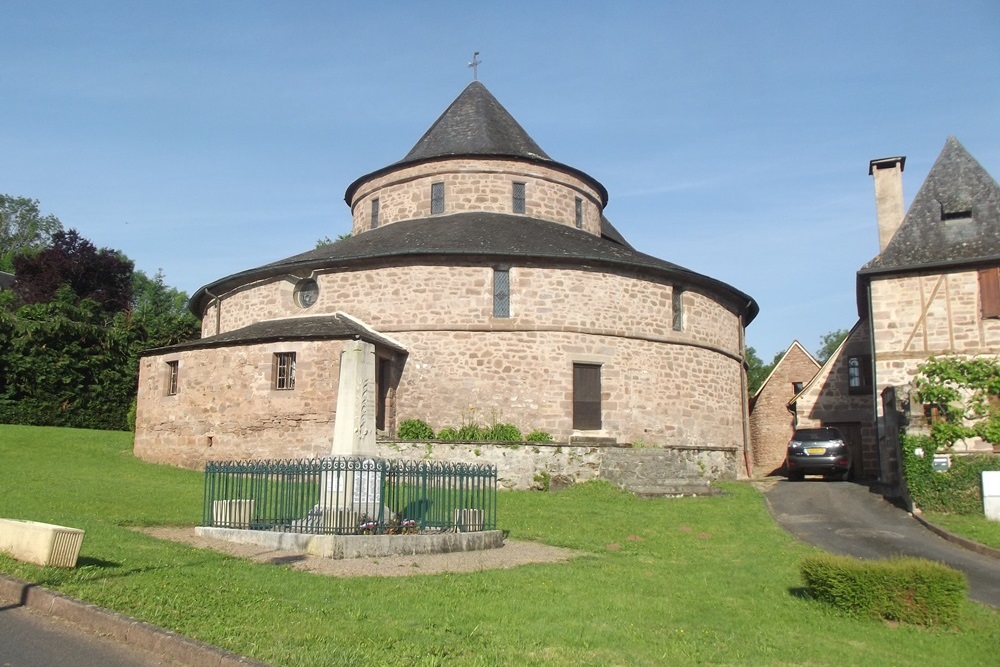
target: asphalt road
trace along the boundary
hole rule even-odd
[[[0,601],[0,667],[49,667],[60,665],[79,667],[151,667],[175,664],[136,648],[90,634],[70,624],[51,617],[36,615],[21,606]]]
[[[776,521],[798,539],[828,551],[868,559],[878,559],[901,555],[920,557],[944,563],[965,573],[969,582],[969,597],[1000,609],[1000,560],[973,552],[947,541],[930,531],[906,512],[863,485],[846,482],[831,482],[819,479],[808,478],[800,483],[781,479],[764,492],[768,505]]]

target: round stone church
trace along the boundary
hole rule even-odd
[[[380,436],[392,438],[403,419],[423,419],[435,429],[493,420],[513,423],[525,433],[540,428],[562,443],[640,443],[648,447],[709,446],[746,450],[745,328],[759,311],[755,300],[730,285],[635,250],[604,215],[609,193],[593,176],[550,158],[478,80],[469,85],[401,160],[358,178],[345,191],[354,221],[350,237],[289,258],[227,276],[197,290],[189,306],[202,321],[201,339],[147,352],[141,360],[134,451],[146,460],[198,467],[207,460],[325,456],[330,453],[340,385],[340,355],[346,346],[360,340],[375,348],[375,425]]]

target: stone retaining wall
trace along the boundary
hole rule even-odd
[[[377,452],[380,457],[497,465],[499,488],[507,490],[552,489],[600,478],[640,495],[666,495],[707,493],[711,482],[719,480],[736,480],[743,455],[737,448],[719,447],[634,448],[611,445],[590,446],[561,443],[483,443],[405,442],[384,440],[377,443]]]

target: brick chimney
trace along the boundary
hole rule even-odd
[[[870,161],[869,172],[874,178],[875,193],[879,239],[879,252],[883,252],[903,220],[905,212],[903,204],[902,175],[905,163],[905,156],[898,156],[878,159]]]

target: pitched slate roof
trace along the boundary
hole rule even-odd
[[[727,284],[672,263],[636,251],[630,247],[568,226],[518,215],[480,212],[467,212],[398,222],[257,268],[231,275],[199,289],[190,300],[191,311],[200,316],[211,297],[208,292],[219,294],[254,281],[285,275],[307,275],[313,271],[334,270],[366,265],[375,265],[388,261],[446,261],[451,263],[511,261],[580,267],[597,266],[620,270],[630,270],[675,281],[683,285],[701,286],[728,301],[743,315],[747,324],[757,316],[758,305],[751,297]]]
[[[923,269],[975,264],[985,262],[996,263],[1000,258],[1000,186],[954,137],[948,137],[944,147],[910,206],[900,226],[884,250],[859,270],[859,281],[865,276]],[[971,217],[962,216],[964,211],[971,211]]]
[[[358,339],[375,344],[385,346],[401,352],[407,352],[399,343],[388,337],[380,334],[358,320],[339,312],[334,315],[290,318],[257,322],[242,328],[225,332],[221,334],[182,343],[162,348],[150,349],[143,352],[142,356],[161,354],[165,351],[189,350],[273,342],[349,339]]]
[[[471,157],[482,159],[517,159],[546,165],[575,175],[593,185],[600,195],[605,206],[609,195],[603,185],[582,171],[551,159],[480,81],[472,81],[424,134],[402,160],[356,179],[347,189],[344,199],[351,205],[355,191],[365,182],[373,178],[411,165],[438,160]]]

